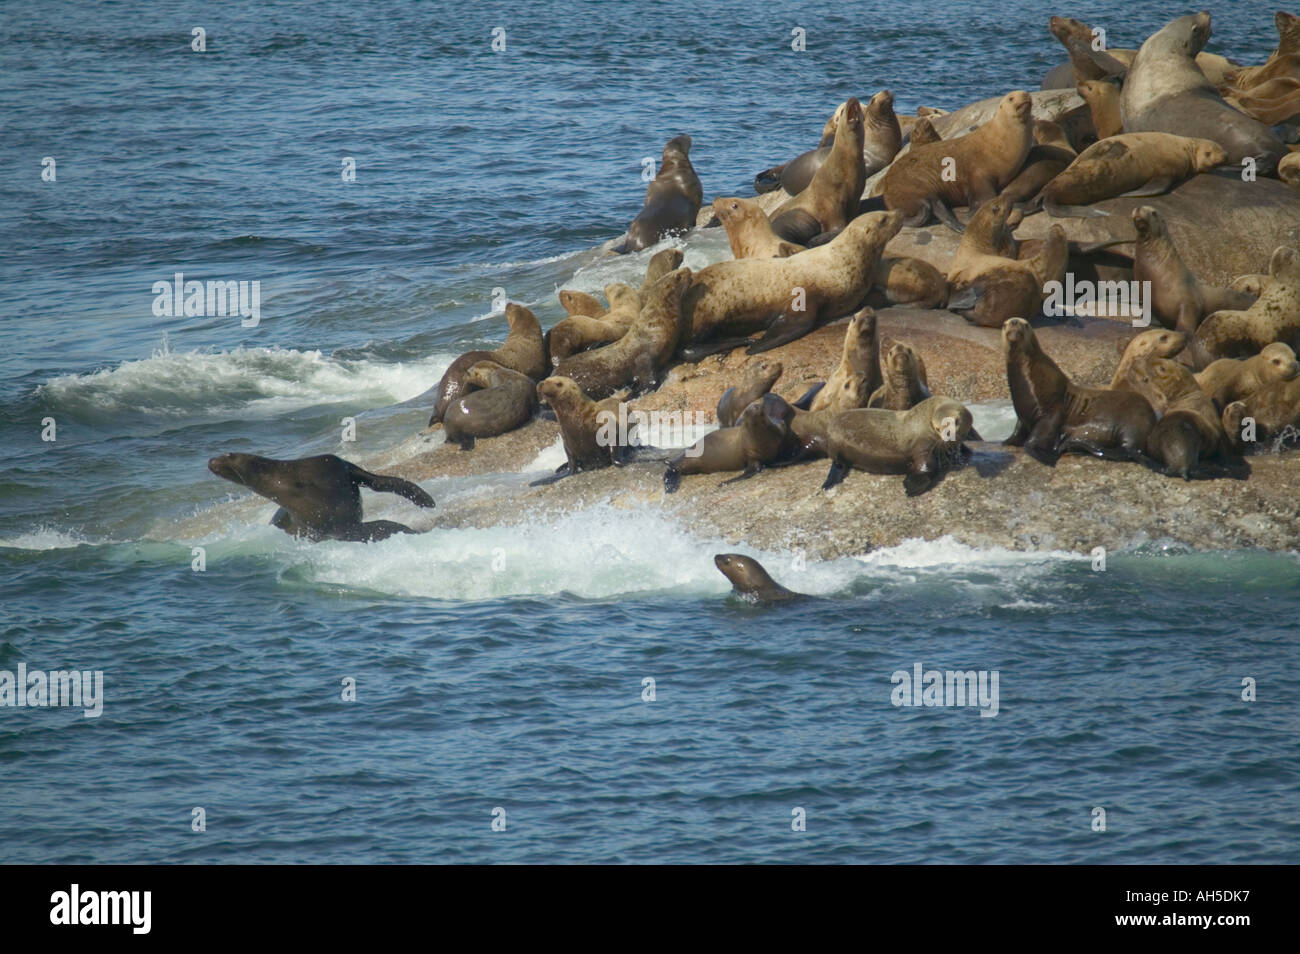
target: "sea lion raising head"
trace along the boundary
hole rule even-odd
[[[733,585],[735,593],[750,601],[760,603],[781,602],[802,599],[804,595],[790,591],[774,581],[763,566],[757,561],[743,554],[717,554],[714,559],[715,565]]]

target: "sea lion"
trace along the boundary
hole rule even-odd
[[[1300,256],[1294,248],[1278,247],[1270,259],[1269,280],[1258,300],[1244,310],[1222,310],[1209,315],[1198,328],[1190,344],[1198,368],[1204,368],[1213,360],[1226,357],[1247,357],[1257,353],[1270,344],[1280,341],[1294,348],[1300,347]]]
[[[954,206],[976,207],[999,194],[1020,172],[1033,145],[1031,115],[1032,101],[1028,93],[1018,90],[1005,95],[991,120],[968,134],[939,142],[913,147],[897,158],[872,189],[873,196],[881,197],[886,208],[904,212],[906,226],[925,225],[934,214],[953,224],[950,208]]]
[[[884,307],[890,305],[903,305],[923,309],[943,308],[948,296],[947,277],[933,265],[923,259],[904,256],[899,257],[882,257],[876,265],[870,296],[874,303]]]
[[[683,301],[683,341],[693,345],[682,352],[684,359],[695,361],[706,355],[737,346],[743,340],[721,339],[724,335],[749,334],[765,329],[764,337],[750,346],[750,354],[765,351],[802,336],[815,326],[850,314],[859,308],[868,294],[883,247],[901,229],[901,213],[875,212],[859,216],[827,244],[782,259],[745,259],[719,262],[698,271]]]
[[[526,307],[508,302],[504,311],[510,329],[505,342],[496,351],[472,351],[461,355],[451,364],[434,389],[436,397],[434,409],[429,421],[429,427],[441,422],[449,404],[464,392],[464,375],[477,361],[488,360],[537,380],[545,375],[548,365],[545,342],[541,327],[534,314]]]
[[[1196,139],[1160,132],[1126,132],[1097,142],[1080,153],[1069,166],[1044,187],[1041,193],[1043,208],[1054,216],[1093,216],[1107,213],[1080,207],[1121,195],[1153,195],[1168,191],[1173,185],[1201,172],[1206,172],[1227,162],[1227,154],[1217,142],[1209,139]]]
[[[817,171],[807,188],[781,205],[772,215],[772,229],[783,239],[807,246],[819,235],[841,229],[856,215],[866,178],[863,149],[865,119],[857,98],[849,98],[837,121],[835,140],[825,161]]]
[[[1288,78],[1270,81],[1258,92],[1228,92],[1225,96],[1225,101],[1248,116],[1269,127],[1295,123],[1300,117],[1300,81]],[[1277,95],[1269,95],[1275,91]]]
[[[719,427],[723,428],[735,426],[744,410],[752,403],[771,391],[773,386],[783,372],[782,362],[766,358],[760,358],[747,366],[741,383],[726,390],[720,399],[716,409],[716,416]]]
[[[1275,26],[1279,34],[1279,45],[1263,65],[1238,68],[1227,77],[1226,83],[1241,89],[1252,89],[1282,75],[1293,74],[1300,66],[1300,17],[1279,10],[1275,15]]]
[[[1243,360],[1218,359],[1193,377],[1198,385],[1221,409],[1232,403],[1247,398],[1262,388],[1273,383],[1290,381],[1300,375],[1300,364],[1293,349],[1281,342],[1268,345],[1259,354]]]
[[[691,281],[690,268],[680,268],[660,279],[648,292],[648,298],[625,334],[616,341],[603,347],[569,356],[556,365],[554,375],[574,380],[586,395],[594,399],[605,398],[622,388],[631,386],[633,394],[646,392],[658,386],[660,374],[672,358],[679,342],[682,298]]]
[[[1147,357],[1133,363],[1128,372],[1129,386],[1163,414],[1148,436],[1145,453],[1152,460],[1148,464],[1164,474],[1189,480],[1196,476],[1246,476],[1234,467],[1240,463],[1224,430],[1221,413],[1209,396],[1199,388],[1191,372],[1179,363],[1165,358]]]
[[[537,408],[536,383],[527,376],[488,361],[480,361],[473,365],[463,379],[467,388],[474,388],[452,402],[443,419],[447,442],[459,444],[464,451],[472,449],[477,438],[495,436],[506,433],[524,425],[533,417]]]
[[[1254,442],[1278,442],[1293,443],[1300,439],[1300,378],[1266,385],[1243,400],[1229,405],[1224,411],[1223,424],[1236,448],[1243,449],[1242,435],[1244,419],[1248,418],[1254,423]]]
[[[894,111],[894,95],[887,89],[874,94],[864,109],[864,134],[863,145],[864,179],[882,170],[894,160],[902,146],[902,134],[898,118]]]
[[[1123,133],[1123,125],[1120,102],[1120,85],[1109,80],[1099,79],[1082,81],[1077,84],[1077,91],[1088,105],[1092,117],[1097,139],[1101,140]]]
[[[1260,174],[1270,175],[1287,150],[1269,128],[1229,106],[1194,61],[1211,34],[1211,15],[1206,11],[1175,19],[1144,41],[1128,72],[1120,97],[1125,133],[1161,132],[1214,140],[1224,149],[1227,161],[1239,167],[1245,158],[1254,158]]]
[[[688,230],[694,225],[703,199],[702,185],[688,157],[693,142],[689,135],[682,134],[668,141],[663,150],[660,169],[647,188],[643,208],[629,226],[626,241],[618,251],[625,252],[635,251],[651,246],[671,232]]]
[[[1278,176],[1285,183],[1293,187],[1300,188],[1300,152],[1291,152],[1278,163]]]
[[[1133,363],[1148,356],[1153,356],[1169,358],[1179,353],[1186,346],[1187,336],[1181,332],[1164,329],[1150,329],[1136,335],[1123,346],[1120,362],[1109,386],[1111,390],[1122,390],[1129,389],[1127,374]]]
[[[714,564],[733,585],[733,592],[751,602],[762,603],[783,602],[805,599],[804,594],[795,593],[775,582],[759,562],[747,556],[732,553],[715,555]]]
[[[638,290],[638,298],[642,308],[651,298],[654,287],[665,276],[681,267],[685,256],[681,249],[673,248],[665,248],[654,254],[647,263],[645,274]]]
[[[868,400],[882,382],[877,334],[877,322],[875,311],[865,307],[851,318],[846,328],[840,363],[825,385],[816,395],[810,407],[809,411],[844,410],[866,407]]]
[[[890,348],[885,359],[885,369],[882,383],[870,396],[865,406],[871,408],[879,408],[896,411],[905,411],[931,397],[923,361],[914,349],[900,341]]]
[[[928,117],[920,117],[912,126],[908,138],[909,146],[915,147],[941,141],[942,137],[938,133]]]
[[[1034,198],[1050,182],[1073,162],[1077,155],[1060,126],[1055,123],[1034,120],[1035,145],[1031,147],[1022,169],[999,194],[1011,199],[1013,203],[1023,203]]]
[[[712,206],[727,235],[734,259],[786,257],[803,250],[804,246],[782,239],[773,229],[768,215],[756,201],[737,197],[715,198]]]
[[[567,315],[572,316],[600,317],[610,310],[604,305],[592,294],[578,290],[564,289],[558,292],[558,298]]]
[[[1054,225],[1040,248],[1030,258],[1017,258],[1011,223],[1018,215],[1009,196],[999,196],[983,205],[971,219],[947,273],[948,309],[962,315],[970,322],[982,327],[998,327],[1010,317],[1040,314],[1048,282],[1061,282],[1068,262],[1068,242],[1062,227]]]
[[[935,486],[946,471],[960,460],[965,450],[961,442],[969,436],[972,422],[969,410],[957,401],[942,397],[932,397],[907,411],[862,408],[844,411],[809,412],[795,417],[791,427],[808,452],[828,456],[833,460],[822,489],[834,488],[853,467],[874,474],[905,474],[904,489],[908,496],[920,495]]]
[[[585,471],[603,468],[625,461],[631,454],[631,448],[619,445],[611,436],[611,429],[606,425],[610,420],[617,421],[622,401],[615,397],[599,402],[591,401],[573,379],[552,375],[537,385],[537,394],[555,411],[567,460],[553,475],[531,482],[529,486],[539,486]]]
[[[1140,460],[1157,415],[1142,394],[1075,386],[1040,346],[1028,322],[1015,316],[1003,325],[1003,340],[1010,393],[1018,420],[1014,433],[1003,444],[1023,447],[1031,457],[1053,466],[1061,453],[1073,451],[1122,460]]]
[[[1103,49],[1097,49],[1096,36],[1088,25],[1076,19],[1054,16],[1049,19],[1049,32],[1061,42],[1069,55],[1075,83],[1102,80],[1112,76],[1121,76],[1128,70],[1128,63],[1120,60]]]
[[[791,196],[797,195],[805,189],[830,153],[834,140],[836,127],[843,108],[842,103],[824,125],[818,147],[801,154],[794,159],[780,165],[772,167],[757,174],[754,180],[755,193],[762,194],[782,188]]]
[[[395,493],[424,508],[435,507],[433,499],[417,485],[403,478],[374,474],[332,454],[293,460],[280,460],[244,453],[228,453],[209,459],[208,468],[215,475],[241,485],[278,504],[280,508],[270,522],[287,533],[313,540],[330,539],[366,542],[383,539],[396,533],[417,533],[403,524],[385,520],[362,522],[363,511],[359,487],[363,486],[380,493]]]
[[[1165,328],[1172,328],[1190,337],[1208,314],[1221,309],[1240,309],[1249,307],[1256,297],[1243,292],[1220,288],[1201,281],[1184,263],[1160,213],[1152,206],[1141,206],[1133,211],[1132,216],[1137,235],[1134,257],[1134,279],[1139,282],[1150,281],[1151,313]]]
[[[735,426],[720,428],[707,434],[699,441],[668,462],[664,476],[664,485],[667,493],[673,493],[679,488],[682,475],[741,471],[739,476],[723,482],[728,483],[749,478],[791,450],[791,420],[795,415],[794,409],[777,395],[768,393],[746,406]]]
[[[547,334],[546,341],[552,363],[557,364],[574,354],[616,341],[623,336],[635,320],[640,310],[640,298],[637,290],[624,283],[612,283],[604,289],[610,308],[599,316],[572,315],[556,323]]]

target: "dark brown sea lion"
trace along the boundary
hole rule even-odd
[[[1129,368],[1137,361],[1150,356],[1170,358],[1181,352],[1187,343],[1187,336],[1181,332],[1165,329],[1150,329],[1136,335],[1128,341],[1122,352],[1120,362],[1110,384],[1110,390],[1129,390],[1128,377]]]
[[[1041,348],[1029,323],[1019,317],[1007,320],[1002,329],[1010,393],[1018,420],[1014,433],[1003,443],[1009,446],[1021,446],[1039,462],[1054,465],[1061,452],[1078,452],[1122,460],[1140,460],[1157,415],[1141,394],[1076,386]]]
[[[735,426],[744,410],[752,403],[770,391],[783,372],[782,362],[767,358],[760,358],[750,363],[745,369],[745,374],[741,383],[726,390],[719,401],[716,411],[718,426],[724,428]]]
[[[829,154],[834,141],[837,122],[843,108],[842,104],[824,125],[818,147],[801,154],[792,160],[759,173],[754,178],[755,193],[762,194],[782,188],[791,196],[799,194],[806,188]]]
[[[796,416],[791,424],[796,436],[803,441],[808,452],[830,457],[833,463],[822,488],[827,490],[839,483],[852,467],[874,474],[905,474],[904,487],[907,496],[916,496],[932,488],[952,466],[960,461],[964,451],[961,442],[969,437],[972,421],[969,410],[957,401],[942,397],[932,397],[906,412],[872,409],[811,412]]]
[[[905,411],[931,397],[924,362],[914,349],[902,342],[894,344],[887,353],[884,361],[885,368],[881,385],[870,395],[866,407],[898,411]]]
[[[459,356],[448,368],[433,391],[436,396],[434,410],[429,422],[430,427],[441,421],[449,404],[464,392],[464,375],[477,361],[488,360],[537,380],[546,374],[548,363],[543,332],[536,318],[530,310],[514,303],[507,303],[505,313],[510,329],[505,342],[496,351],[472,351]]]
[[[527,376],[488,361],[480,361],[471,367],[465,377],[466,387],[479,389],[468,391],[452,403],[444,416],[443,424],[448,442],[459,444],[464,451],[472,449],[477,438],[493,437],[517,429],[531,420],[537,409],[536,382]]]
[[[1191,372],[1178,362],[1163,358],[1147,357],[1133,364],[1128,373],[1130,388],[1145,397],[1163,415],[1147,437],[1146,454],[1164,474],[1189,480],[1195,477],[1247,476],[1249,471],[1241,472],[1241,463],[1223,427],[1221,413],[1209,396],[1199,388]]]
[[[748,405],[741,414],[735,426],[720,428],[707,434],[697,443],[669,461],[664,476],[665,491],[672,493],[678,489],[682,475],[737,471],[742,471],[739,476],[724,482],[728,483],[749,478],[790,451],[792,442],[790,423],[795,414],[794,409],[780,397],[769,393]]]
[[[763,603],[783,602],[806,599],[805,595],[793,592],[775,582],[759,562],[747,556],[732,553],[715,555],[714,564],[733,585],[733,592],[752,602]]]
[[[841,362],[823,387],[816,395],[809,409],[813,411],[842,410],[866,407],[868,400],[882,382],[877,334],[877,321],[875,313],[871,308],[865,308],[854,315],[846,328]]]
[[[1120,99],[1125,132],[1161,132],[1214,140],[1226,151],[1226,161],[1239,167],[1245,158],[1254,158],[1260,175],[1270,175],[1287,150],[1269,128],[1229,106],[1194,60],[1204,47],[1211,33],[1211,15],[1204,11],[1174,20],[1144,41],[1126,76]]]
[[[858,100],[852,97],[846,102],[837,122],[835,139],[830,152],[806,189],[780,206],[771,217],[773,230],[783,239],[807,246],[818,236],[840,230],[856,215],[866,178],[863,155],[864,115]]]
[[[1204,368],[1213,360],[1225,357],[1248,357],[1257,353],[1269,344],[1281,342],[1300,349],[1300,256],[1294,248],[1278,247],[1270,259],[1269,280],[1258,300],[1243,310],[1222,310],[1209,315],[1197,329],[1190,346],[1199,368]]]
[[[619,251],[632,252],[651,246],[671,232],[689,230],[695,223],[703,198],[702,185],[688,157],[693,142],[690,136],[684,134],[673,138],[664,147],[660,169],[647,188],[643,208],[629,226],[626,240]]]
[[[1243,360],[1219,359],[1194,376],[1197,384],[1220,408],[1225,408],[1228,404],[1248,398],[1257,391],[1271,384],[1289,381],[1300,375],[1300,364],[1293,349],[1288,344],[1274,343],[1264,348],[1259,354]]]
[[[622,401],[615,397],[597,403],[586,396],[576,382],[566,377],[550,376],[537,385],[538,396],[554,410],[560,427],[562,443],[566,454],[566,462],[557,469],[554,475],[531,482],[529,486],[540,486],[581,472],[607,467],[625,460],[629,449],[608,438],[611,430],[606,426],[611,414],[617,422]]]
[[[246,487],[281,506],[270,523],[290,534],[311,539],[335,539],[366,542],[383,539],[396,533],[417,533],[403,524],[385,520],[363,522],[363,512],[359,487],[366,487],[377,492],[397,494],[424,508],[435,507],[433,499],[417,485],[403,478],[374,474],[332,454],[293,460],[280,460],[244,453],[228,453],[208,460],[208,468],[215,475]]]

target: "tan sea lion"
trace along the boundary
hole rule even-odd
[[[1163,414],[1148,436],[1145,454],[1154,461],[1156,469],[1167,475],[1189,480],[1196,476],[1246,476],[1234,469],[1239,462],[1223,426],[1221,413],[1209,396],[1200,389],[1190,371],[1179,363],[1168,359],[1149,356],[1134,363],[1128,371],[1129,386]]]
[[[609,398],[600,402],[592,401],[571,378],[550,376],[537,385],[537,395],[555,411],[567,460],[553,475],[531,482],[529,486],[539,486],[585,471],[603,468],[624,461],[630,449],[611,438],[611,429],[607,423],[612,418],[616,423],[623,403],[619,398]]]
[[[1143,42],[1126,76],[1120,97],[1125,133],[1160,132],[1214,140],[1224,149],[1227,162],[1239,167],[1245,157],[1254,158],[1260,175],[1270,175],[1287,150],[1269,128],[1229,106],[1194,60],[1211,35],[1211,16],[1205,11],[1174,20]]]
[[[572,316],[600,317],[610,310],[594,296],[589,293],[577,290],[563,289],[558,292],[558,298],[567,315]]]
[[[816,395],[809,409],[813,411],[842,410],[866,407],[868,400],[882,382],[877,334],[877,321],[875,313],[871,308],[864,308],[852,317],[846,328],[841,361],[822,389]]]
[[[900,257],[882,257],[876,266],[870,295],[873,303],[883,307],[890,305],[903,305],[923,309],[943,308],[947,300],[948,290],[946,276],[931,264],[923,259],[904,256]]]
[[[602,399],[625,387],[631,387],[633,395],[657,388],[660,375],[673,356],[679,342],[682,298],[691,282],[691,269],[681,268],[660,279],[648,292],[648,298],[625,334],[616,341],[603,347],[569,356],[557,364],[554,375],[573,379],[586,395],[594,399]]]
[[[1094,50],[1101,40],[1087,24],[1065,18],[1053,18],[1063,22],[1057,26],[1062,32],[1071,34],[1075,42],[1071,51],[1071,44],[1062,41],[1072,53],[1070,61],[1048,73],[1041,86],[1044,90],[1074,87],[1082,79],[1105,76],[1120,79],[1132,65],[1137,54],[1136,50],[1120,48]],[[1238,70],[1239,66],[1221,55],[1199,52],[1195,59],[1196,65],[1215,86],[1223,85],[1227,78]],[[1086,61],[1076,68],[1075,61],[1081,57]],[[1059,37],[1058,31],[1049,24],[1049,30]]]
[[[905,411],[931,397],[924,362],[914,349],[902,342],[894,344],[887,352],[884,363],[885,367],[881,384],[870,396],[865,406],[871,408],[879,408],[896,411]]]
[[[537,380],[546,373],[548,361],[542,329],[534,314],[528,309],[514,303],[507,303],[505,310],[509,331],[505,342],[495,351],[472,351],[459,356],[448,368],[433,391],[436,396],[434,410],[429,421],[429,426],[441,422],[447,408],[464,390],[464,377],[471,366],[482,360],[489,360]]]
[[[1295,123],[1300,117],[1300,85],[1280,95],[1270,96],[1261,93],[1247,92],[1228,94],[1224,100],[1248,116],[1269,127]],[[1281,81],[1272,81],[1279,88],[1285,88],[1286,84]]]
[[[998,195],[1019,173],[1033,144],[1031,116],[1032,101],[1027,92],[1017,90],[1006,94],[991,120],[968,134],[939,142],[914,147],[897,158],[873,188],[873,196],[882,197],[885,208],[902,211],[909,226],[925,225],[933,214],[952,224],[951,206],[976,207]]]
[[[640,298],[637,290],[623,283],[612,283],[603,289],[610,306],[601,316],[572,315],[556,323],[547,334],[547,346],[552,362],[556,365],[570,356],[591,348],[617,341],[632,325],[640,311]]]
[[[1075,386],[1040,346],[1029,323],[1015,316],[1003,325],[1003,340],[1009,386],[1018,421],[1014,432],[1004,443],[1009,446],[1023,446],[1026,452],[1044,464],[1054,465],[1060,453],[1077,452],[1121,460],[1139,460],[1157,416],[1142,394]]]
[[[626,240],[619,251],[630,252],[651,246],[671,232],[689,230],[695,223],[703,198],[702,186],[688,156],[693,142],[690,136],[684,134],[672,138],[664,147],[660,169],[647,188],[643,208],[629,226]]]
[[[536,383],[529,377],[489,361],[479,361],[471,367],[465,377],[466,388],[474,388],[452,402],[443,419],[447,442],[459,444],[464,451],[472,449],[477,438],[493,437],[517,429],[531,420],[537,409]]]
[[[920,117],[912,126],[908,138],[910,146],[914,148],[919,146],[941,141],[942,137],[937,132],[928,117]]]
[[[714,559],[715,565],[733,585],[733,592],[752,602],[762,603],[785,602],[806,599],[805,595],[793,592],[775,582],[759,562],[749,557],[739,554],[717,554]]]
[[[1124,132],[1120,106],[1120,87],[1117,83],[1107,80],[1086,80],[1078,83],[1077,91],[1089,106],[1098,141]]]
[[[1120,362],[1109,386],[1113,390],[1122,390],[1129,389],[1127,376],[1130,367],[1136,361],[1149,356],[1155,356],[1169,358],[1181,352],[1186,345],[1187,336],[1181,332],[1165,329],[1150,329],[1136,335],[1123,346]]]
[[[1300,189],[1300,152],[1291,152],[1278,163],[1278,176],[1284,183]]]
[[[1073,162],[1077,155],[1060,126],[1055,123],[1043,121],[1034,121],[1035,144],[1029,151],[1022,169],[1000,194],[1009,198],[1015,203],[1024,203],[1035,197],[1042,189]]]
[[[639,303],[644,306],[651,296],[651,292],[660,279],[681,267],[684,257],[683,250],[674,248],[669,248],[661,250],[653,255],[647,263],[646,271],[638,291]]]
[[[1275,15],[1275,26],[1279,34],[1279,44],[1266,63],[1259,66],[1240,67],[1227,77],[1228,84],[1243,89],[1251,89],[1279,76],[1292,75],[1300,68],[1300,17],[1279,10]]]
[[[738,423],[740,416],[749,405],[770,391],[783,372],[783,364],[773,359],[761,358],[750,363],[745,369],[745,374],[741,383],[726,390],[720,399],[716,411],[717,421],[720,428],[733,427]]]
[[[722,338],[726,335],[748,334],[766,330],[762,338],[750,346],[750,353],[762,352],[800,337],[815,326],[850,314],[860,308],[871,286],[882,249],[901,227],[901,214],[877,212],[860,215],[827,244],[782,259],[746,259],[718,262],[697,272],[683,303],[683,341],[692,345],[681,352],[685,359],[695,361],[706,355],[737,346],[742,340]]]
[[[280,460],[244,453],[229,453],[209,459],[208,468],[215,475],[241,485],[278,504],[280,508],[269,522],[291,535],[314,539],[334,539],[363,542],[381,540],[396,533],[417,533],[403,524],[385,520],[363,522],[363,510],[359,488],[363,486],[376,492],[397,494],[424,508],[435,507],[433,499],[417,485],[403,478],[374,474],[332,454],[294,460]]]
[[[754,401],[745,408],[735,426],[720,428],[707,434],[697,443],[669,461],[664,476],[665,491],[672,494],[679,488],[682,475],[737,471],[742,471],[739,476],[723,483],[730,483],[754,476],[766,465],[775,461],[790,449],[791,437],[790,421],[796,415],[790,405],[778,396],[769,393]]]
[[[1291,380],[1269,384],[1244,399],[1225,408],[1223,424],[1238,449],[1249,449],[1242,443],[1243,421],[1248,417],[1254,426],[1254,447],[1264,442],[1280,442],[1293,443],[1300,439],[1300,377]],[[1236,409],[1235,419],[1229,412]]]
[[[1244,310],[1222,310],[1209,315],[1197,329],[1190,345],[1198,367],[1203,369],[1213,360],[1226,357],[1250,357],[1274,342],[1282,342],[1294,348],[1300,347],[1300,256],[1294,248],[1278,247],[1270,259],[1269,280],[1258,300]]]
[[[716,215],[726,231],[734,259],[786,257],[803,250],[804,246],[782,239],[774,230],[767,214],[756,201],[737,197],[716,198],[712,204]]]
[[[972,421],[969,410],[956,400],[934,396],[907,411],[862,408],[844,411],[809,412],[795,417],[792,427],[809,452],[831,457],[832,463],[822,489],[829,489],[839,483],[852,467],[874,474],[905,474],[904,489],[908,496],[920,495],[935,486],[946,471],[960,460],[964,450],[961,442],[969,437]]]
[[[807,246],[819,235],[841,229],[856,215],[866,178],[863,149],[865,119],[859,102],[853,97],[846,102],[837,122],[835,140],[825,161],[817,171],[808,187],[776,209],[771,218],[773,230],[784,239]]]
[[[1086,149],[1062,172],[1042,189],[1043,208],[1054,216],[1093,216],[1107,213],[1082,207],[1121,195],[1153,195],[1168,191],[1173,185],[1201,172],[1206,172],[1227,162],[1227,155],[1218,143],[1208,139],[1196,139],[1160,132],[1122,133],[1102,140]]]
[[[1264,348],[1259,354],[1247,359],[1220,359],[1213,362],[1204,370],[1194,375],[1197,384],[1221,409],[1231,403],[1243,400],[1262,388],[1273,383],[1289,381],[1300,375],[1300,364],[1293,349],[1284,343],[1273,343]]]

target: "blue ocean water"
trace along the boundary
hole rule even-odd
[[[790,552],[759,554],[780,580],[827,600],[764,610],[732,600],[711,559],[724,545],[654,512],[632,513],[598,502],[560,521],[481,529],[442,529],[372,545],[298,543],[255,520],[231,519],[196,542],[177,529],[230,494],[203,466],[220,449],[287,457],[338,450],[338,419],[357,417],[356,457],[396,444],[428,418],[420,397],[457,353],[503,337],[494,287],[555,321],[557,287],[597,288],[635,266],[598,261],[590,249],[619,233],[641,205],[641,160],[685,130],[707,196],[749,193],[753,173],[809,147],[837,101],[891,87],[903,112],[1030,88],[1061,58],[1041,2],[789,3],[768,10],[730,0],[681,5],[611,2],[457,5],[440,2],[270,4],[223,2],[0,4],[0,350],[0,668],[103,670],[104,711],[0,708],[0,839],[3,861],[157,862],[430,861],[1294,862],[1298,861],[1297,553],[1190,553],[1140,538],[1097,574],[1081,555],[970,550],[945,539],[801,568]],[[260,281],[262,320],[155,316],[153,285],[181,271],[187,278]],[[999,671],[1000,711],[892,706],[891,673],[924,668]],[[1213,50],[1258,63],[1273,49],[1272,4],[1215,2]],[[1070,10],[1128,47],[1183,10],[1164,2],[1087,2]],[[436,499],[517,485],[519,474],[424,484]],[[722,258],[726,247],[690,236],[687,261]],[[207,572],[190,571],[193,543],[207,547]],[[807,30],[808,52],[790,50],[792,28]],[[1241,701],[1244,678],[1258,681],[1258,701]],[[355,679],[357,702],[341,701],[343,679]],[[191,50],[193,28],[206,30],[206,52]],[[41,441],[44,418],[56,420],[57,441]],[[506,51],[492,52],[493,28],[505,28]],[[1096,807],[1107,811],[1107,832],[1091,830]],[[191,830],[193,808],[204,808],[207,831]]]

